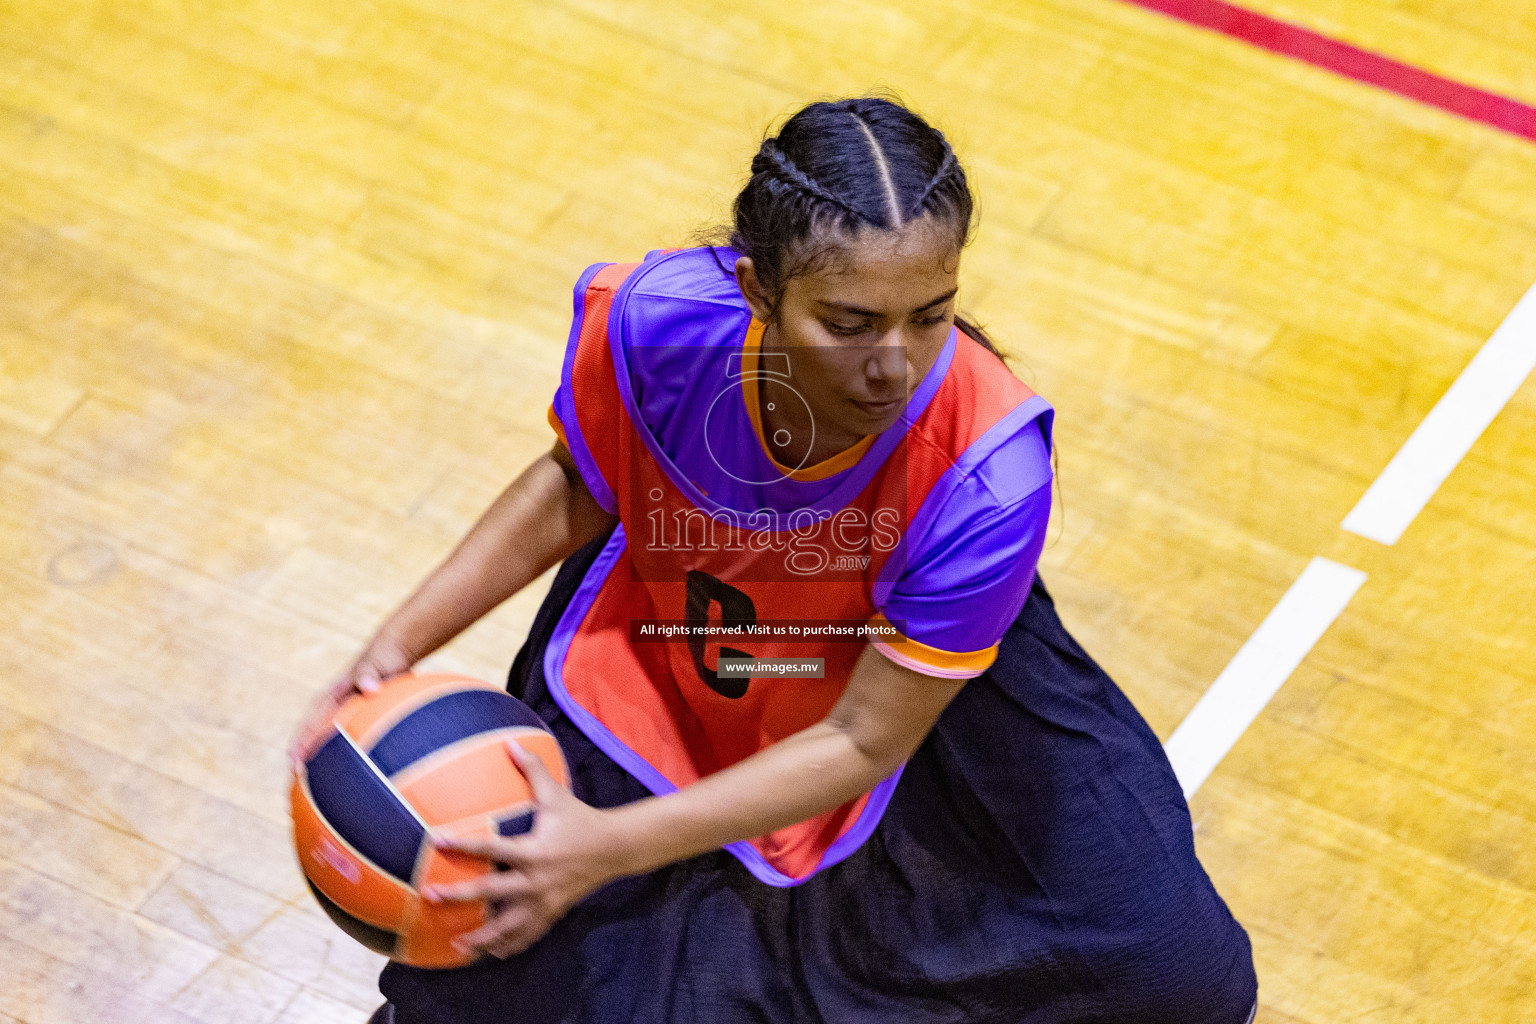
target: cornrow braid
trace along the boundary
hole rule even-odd
[[[909,210],[908,219],[919,217],[933,192],[946,182],[958,169],[958,162],[949,143],[944,141],[944,155],[933,175]]]
[[[749,259],[774,308],[790,280],[836,258],[840,247],[863,230],[901,231],[908,222],[927,216],[952,233],[956,252],[968,243],[975,202],[963,166],[941,132],[899,102],[885,96],[868,96],[809,104],[787,119],[773,136],[764,139],[751,163],[751,175],[734,200],[728,246]],[[985,332],[971,322],[957,319],[959,330],[996,352]],[[735,273],[721,263],[722,273]]]
[[[801,170],[778,145],[775,139],[770,138],[763,142],[751,168],[754,174],[765,173],[771,169],[777,172],[776,177],[805,193],[834,205],[858,219],[863,220],[863,215],[854,207]]]

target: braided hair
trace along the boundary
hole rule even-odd
[[[864,226],[893,231],[927,215],[953,228],[957,251],[969,241],[974,202],[964,171],[944,135],[903,105],[883,97],[863,97],[810,104],[788,119],[776,136],[766,138],[751,163],[751,177],[735,200],[730,246],[751,259],[759,279],[777,304],[787,282],[836,250],[838,242]],[[957,317],[957,326],[993,352],[997,350],[982,330]]]

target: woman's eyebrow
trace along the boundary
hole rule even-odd
[[[958,286],[949,290],[928,303],[920,307],[914,312],[922,312],[948,301],[954,297],[958,291]]]
[[[879,312],[851,305],[824,300],[817,300],[821,305],[839,310],[853,315],[871,318],[877,318],[883,315]],[[914,312],[923,312],[947,301],[957,294],[959,288],[953,288],[914,310]]]

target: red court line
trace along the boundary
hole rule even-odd
[[[1297,25],[1275,19],[1217,0],[1124,0],[1130,3],[1243,40],[1256,46],[1398,94],[1536,142],[1536,107],[1492,93],[1345,43]]]

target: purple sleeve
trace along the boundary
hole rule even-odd
[[[921,645],[899,661],[926,661],[937,671],[948,667],[942,653],[982,652],[994,647],[1021,610],[1033,580],[1049,520],[1052,492],[1049,452],[1037,421],[1031,421],[972,468],[962,462],[950,473],[958,477],[934,489],[941,502],[932,513],[922,509],[914,524],[915,535],[906,551],[902,575],[894,582],[880,607],[885,617],[902,629],[903,635]],[[958,670],[935,674],[964,675]]]

